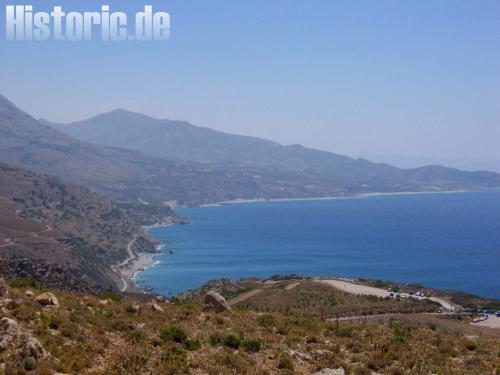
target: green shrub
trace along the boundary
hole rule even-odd
[[[56,330],[59,328],[60,324],[61,323],[59,318],[54,316],[50,316],[48,320],[48,324],[47,324],[50,329]]]
[[[241,346],[247,351],[256,353],[256,352],[260,351],[262,344],[260,340],[254,339],[246,339],[241,342]]]
[[[258,317],[257,316],[257,321],[261,326],[269,328],[276,326],[277,323],[275,318],[271,315],[263,315]]]
[[[188,338],[187,334],[183,328],[181,327],[175,326],[171,326],[173,327],[163,328],[160,331],[160,338],[165,341],[173,341],[179,343],[184,343],[187,339]]]
[[[233,334],[228,334],[224,339],[224,345],[234,349],[238,349],[240,347],[241,341],[237,336]]]
[[[130,341],[136,343],[141,341],[145,338],[145,334],[143,332],[139,331],[129,331],[125,332],[125,337]]]
[[[116,302],[120,302],[122,300],[122,296],[119,294],[114,292],[108,291],[104,292],[103,292],[98,295],[99,299],[106,300],[104,299],[109,299]]]
[[[294,370],[294,367],[292,359],[287,355],[282,355],[279,360],[278,365],[278,369],[287,370]]]
[[[311,332],[316,331],[318,331],[319,328],[317,323],[310,319],[306,318],[296,318],[294,319],[289,319],[285,321],[285,324],[292,326],[299,327]]]
[[[353,327],[349,325],[343,325],[339,326],[335,333],[338,337],[351,337],[352,333]]]
[[[465,344],[465,348],[470,351],[472,351],[476,350],[477,346],[473,341],[467,340],[467,342]]]
[[[404,327],[397,325],[394,328],[394,334],[392,338],[392,341],[396,343],[402,344],[407,343],[409,339],[411,336],[411,327],[407,326]]]
[[[187,353],[179,347],[175,346],[171,346],[164,352],[161,358],[162,368],[162,373],[169,374],[186,374],[188,369]]]
[[[22,279],[15,279],[9,282],[10,287],[17,288],[25,288],[29,287],[34,288],[39,288],[39,285],[34,278],[24,278]]]
[[[199,340],[193,339],[186,339],[184,342],[184,344],[187,350],[191,351],[195,351],[200,349],[201,348],[201,344]]]
[[[223,337],[217,334],[212,334],[214,335],[210,335],[209,340],[209,341],[212,346],[216,346],[222,343],[223,341]]]

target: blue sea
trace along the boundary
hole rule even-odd
[[[482,296],[500,298],[500,192],[442,193],[403,195],[384,195],[347,199],[284,201],[274,201],[179,209],[176,214],[190,219],[190,224],[155,228],[149,233],[168,244],[156,258],[158,264],[137,274],[137,284],[166,295],[198,287],[208,280],[217,278],[268,277],[274,274],[329,275],[380,279],[406,283],[417,283],[436,288],[460,290]]]

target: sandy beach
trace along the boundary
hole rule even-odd
[[[206,207],[226,205],[254,203],[273,202],[305,201],[339,200],[346,199],[359,199],[375,197],[392,196],[418,195],[423,194],[443,194],[462,193],[471,192],[466,190],[438,190],[434,191],[420,191],[398,192],[384,192],[364,193],[348,195],[342,195],[322,197],[298,198],[277,198],[267,199],[263,198],[247,199],[238,199],[200,205],[202,207]]]
[[[151,267],[156,264],[154,257],[161,253],[161,249],[167,244],[161,244],[157,246],[155,253],[137,253],[132,250],[133,245],[136,240],[137,236],[135,236],[128,244],[127,249],[129,256],[120,263],[112,267],[113,271],[119,276],[120,281],[119,288],[121,292],[137,292],[142,290],[135,283],[137,273],[143,270]],[[143,226],[143,229],[147,231],[154,228],[167,227],[174,225],[174,223],[157,223],[150,226]]]
[[[132,258],[128,258],[126,263],[114,267],[115,272],[120,276],[121,285],[119,287],[120,291],[125,292],[136,292],[142,290],[135,285],[135,280],[136,274],[140,271],[150,267],[155,264],[154,257],[159,253],[139,253],[134,255]]]
[[[120,282],[119,288],[121,292],[136,292],[141,290],[135,284],[135,279],[137,272],[155,265],[154,257],[160,253],[161,249],[164,245],[160,245],[156,248],[157,252],[153,253],[136,253],[132,251],[132,247],[138,236],[134,236],[127,246],[127,250],[129,255],[124,261],[112,267],[112,270],[119,276]]]

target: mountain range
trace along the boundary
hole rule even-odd
[[[271,198],[312,197],[377,192],[459,190],[496,188],[500,186],[500,175],[486,171],[469,172],[438,166],[431,166],[409,169],[402,169],[382,163],[374,163],[364,159],[354,159],[346,156],[308,148],[298,145],[283,146],[275,142],[256,138],[229,134],[193,125],[185,121],[159,120],[144,115],[122,110],[116,110],[83,121],[67,124],[44,123],[68,135],[83,141],[108,147],[132,150],[157,158],[198,163],[210,170],[218,170],[231,171],[233,180],[240,178],[240,174],[247,177],[256,188],[250,195],[240,195],[239,198]],[[204,195],[210,200],[210,195]]]
[[[5,98],[0,97],[0,161],[41,173],[56,175],[68,181],[81,184],[117,202],[138,202],[192,205],[239,199],[272,198],[296,198],[337,196],[376,192],[432,191],[492,189],[500,187],[500,174],[489,172],[465,172],[455,169],[437,166],[403,169],[388,165],[307,148],[299,145],[283,146],[273,142],[256,138],[226,134],[180,121],[161,120],[122,110],[113,111],[78,123],[63,125],[37,120],[19,109]]]

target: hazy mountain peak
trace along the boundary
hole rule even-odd
[[[132,121],[154,121],[155,119],[149,116],[128,110],[122,108],[119,108],[97,115],[85,120],[72,123],[67,125],[73,125],[78,124],[83,125],[88,124],[93,121],[100,121],[104,120],[111,121],[125,121],[123,120]]]
[[[4,112],[9,111],[20,111],[14,104],[5,97],[0,94],[0,111],[4,113]]]

